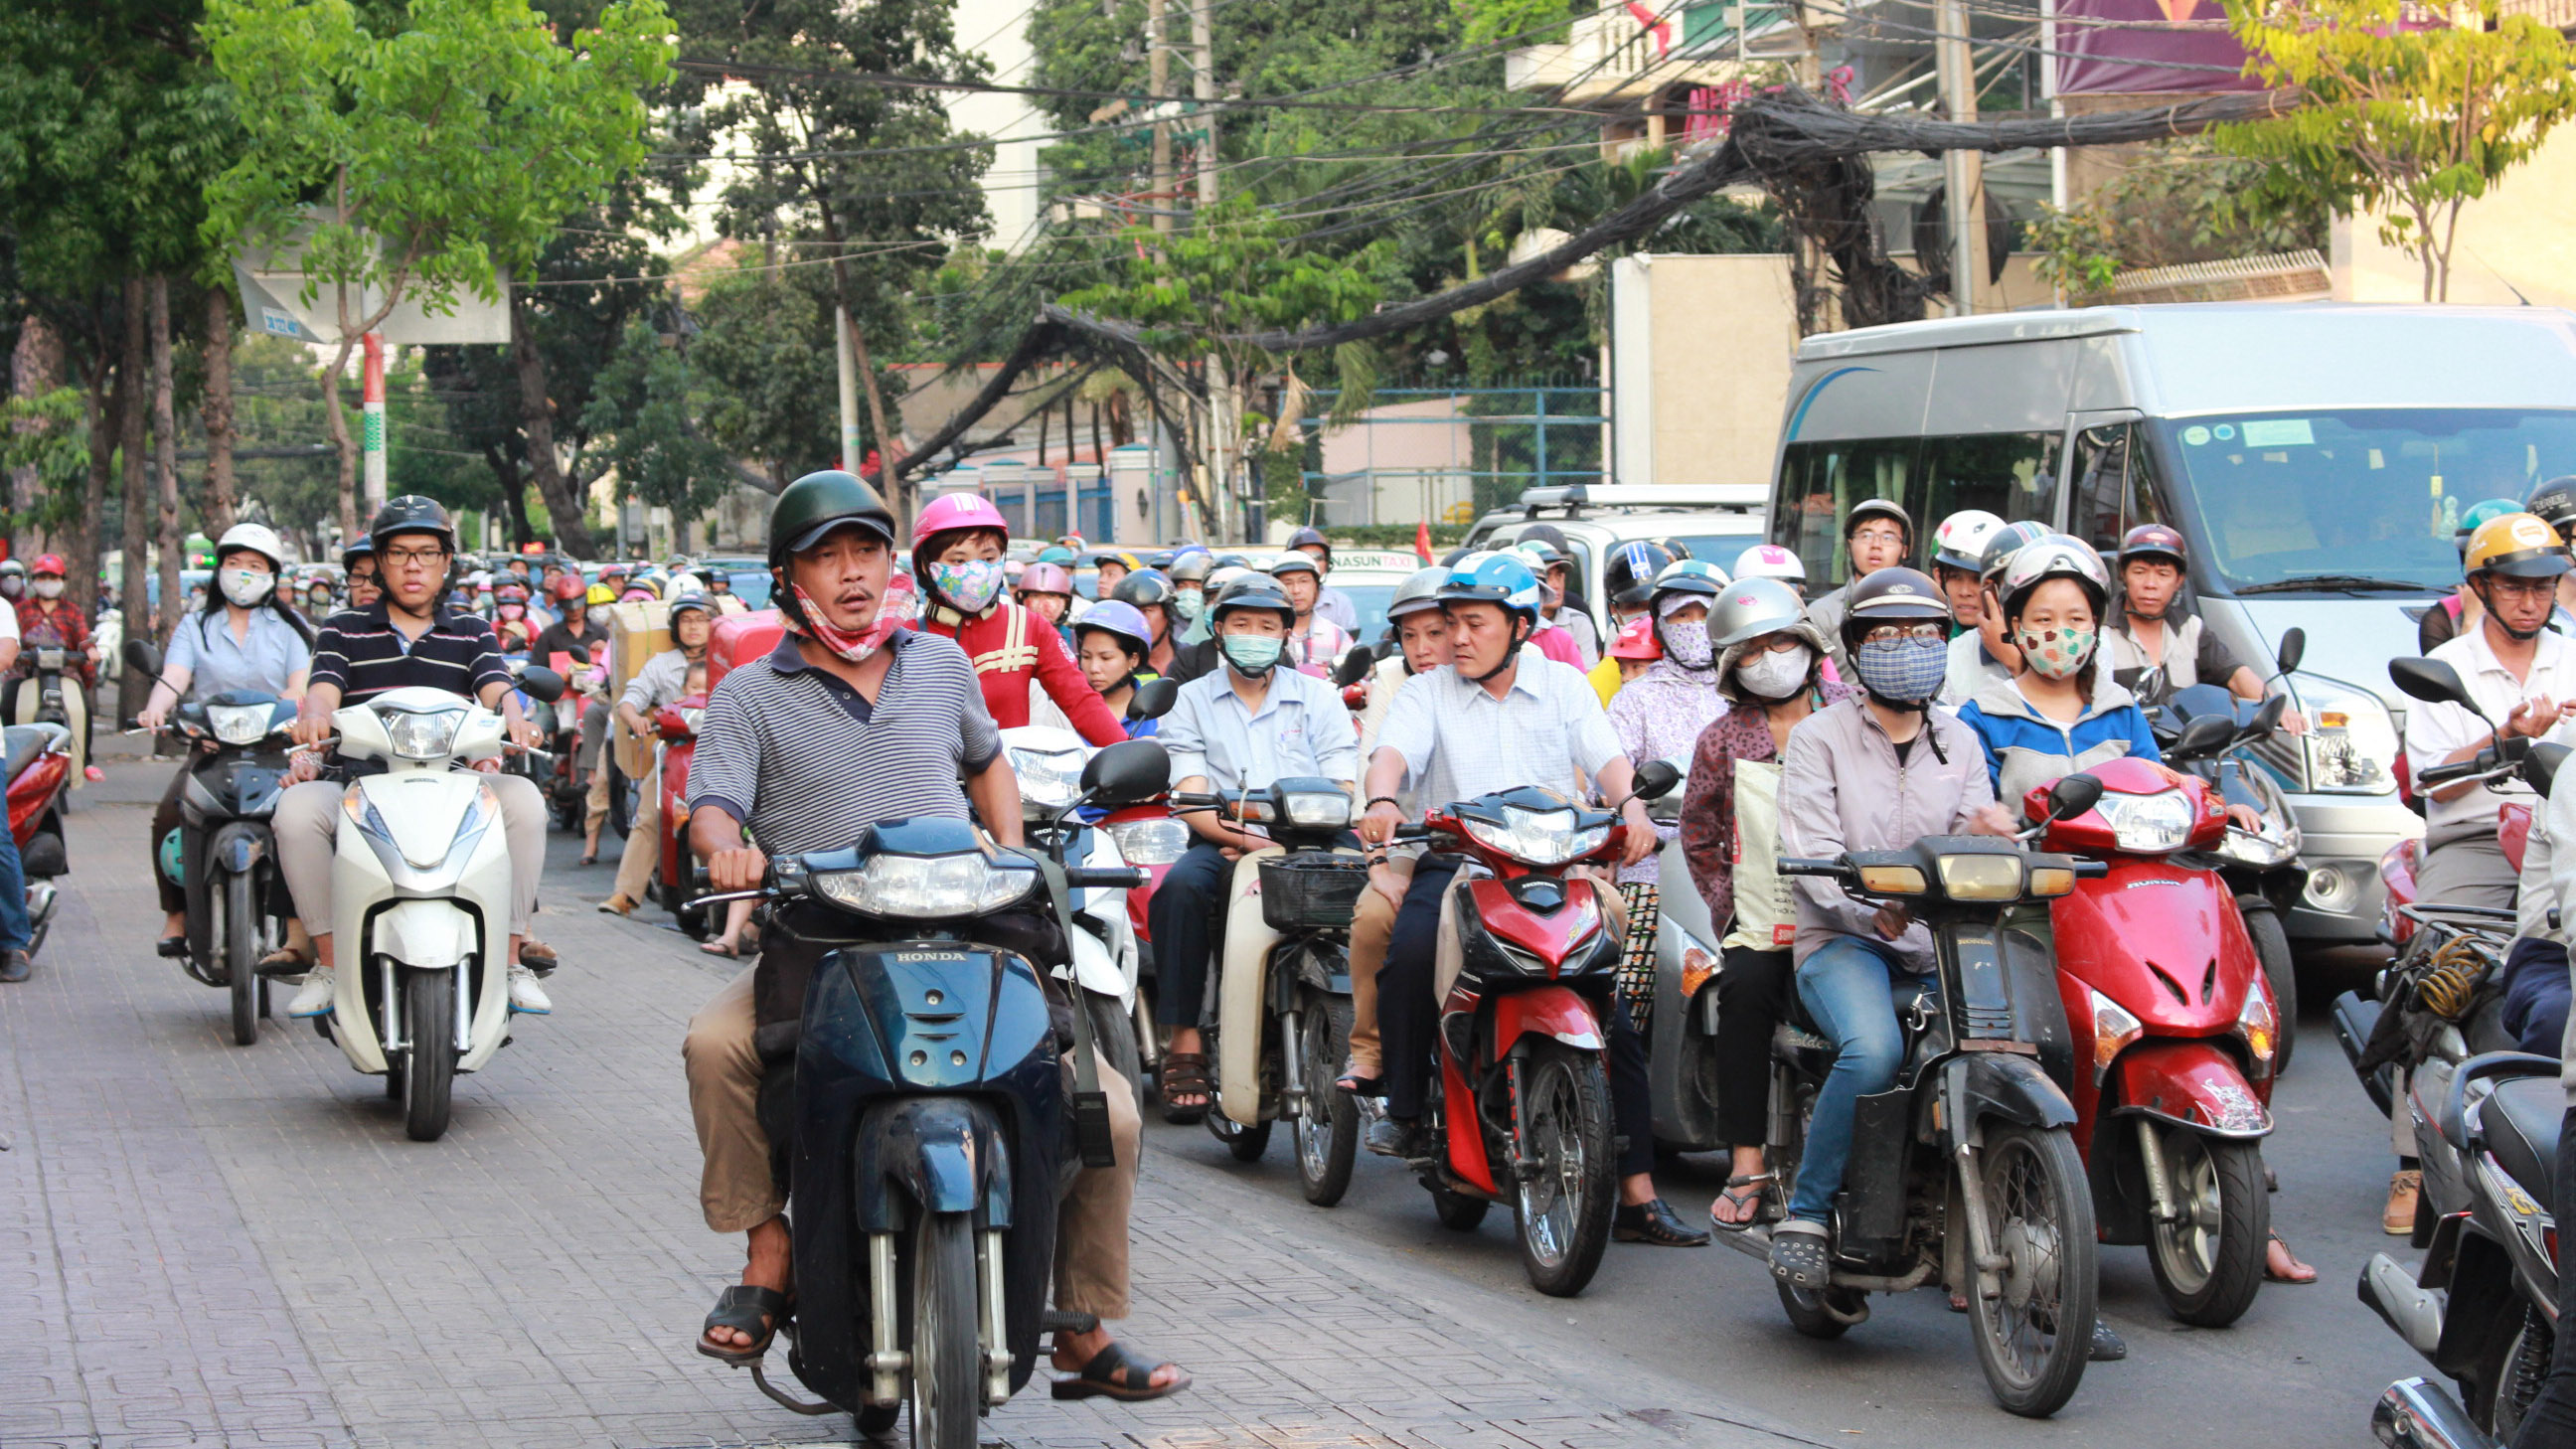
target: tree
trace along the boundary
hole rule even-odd
[[[2044,204],[2028,238],[2040,274],[2078,303],[2103,291],[2120,272],[2305,249],[2323,250],[2328,244],[2326,206],[2317,197],[2283,208],[2269,204],[2266,164],[2217,151],[2205,136],[2146,146],[2118,175],[2063,211]]]
[[[208,188],[207,237],[215,244],[300,245],[308,302],[328,288],[340,339],[325,377],[342,377],[355,342],[413,293],[432,312],[450,307],[461,290],[495,300],[501,277],[531,266],[565,215],[592,201],[644,156],[646,117],[640,91],[668,80],[671,24],[660,0],[615,0],[566,47],[525,0],[410,0],[404,29],[370,30],[351,0],[209,0],[210,50],[247,138],[242,157]],[[339,463],[340,523],[354,532],[358,449],[338,408],[325,409]],[[547,498],[570,543],[580,525],[577,499]]]
[[[670,508],[675,523],[676,549],[686,552],[691,522],[714,506],[734,479],[733,465],[723,448],[700,433],[693,422],[689,361],[682,345],[667,346],[648,322],[631,322],[614,360],[596,381],[596,396],[584,415],[584,425],[606,438],[607,457],[617,474],[621,496],[634,496],[646,505]]]
[[[818,400],[833,396],[836,374],[827,286],[812,268],[792,272],[746,271],[721,276],[711,283],[695,309],[702,330],[691,347],[694,369],[708,390],[704,430],[731,456],[751,459],[768,476],[773,492],[804,472],[835,466],[835,438],[815,425]]]
[[[2247,52],[2246,73],[2301,93],[2303,103],[2278,117],[2219,127],[2214,136],[2221,148],[2273,164],[2261,190],[2270,199],[2322,196],[2339,214],[2381,213],[2380,237],[2421,262],[2424,301],[2444,300],[2459,211],[2531,155],[2554,127],[2576,110],[2576,60],[2564,35],[2525,14],[2502,15],[2500,0],[2465,0],[2437,20],[2401,0],[2228,0],[2229,26]]]

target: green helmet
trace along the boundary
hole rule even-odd
[[[826,470],[804,475],[782,490],[773,505],[768,524],[769,562],[773,568],[783,566],[790,555],[812,547],[838,526],[856,525],[871,531],[892,548],[897,537],[893,516],[874,487],[845,470]]]

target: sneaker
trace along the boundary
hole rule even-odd
[[[311,1018],[330,1014],[334,1003],[334,972],[331,966],[315,965],[305,974],[300,989],[287,1006],[287,1015],[292,1018]]]
[[[509,995],[511,1010],[527,1014],[551,1014],[551,1002],[539,983],[534,973],[524,966],[512,966],[509,975]]]
[[[20,983],[29,979],[32,969],[32,959],[26,950],[12,949],[0,953],[0,983]]]
[[[1366,1136],[1366,1146],[1372,1153],[1408,1160],[1424,1155],[1421,1129],[1418,1121],[1388,1116],[1371,1125]]]

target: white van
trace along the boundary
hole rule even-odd
[[[2266,754],[2298,809],[2311,878],[2291,933],[2317,942],[2373,938],[2382,897],[2376,858],[2422,823],[2399,799],[2393,772],[2407,701],[2388,683],[2387,661],[2417,653],[2414,615],[2459,580],[2453,530],[2460,513],[2485,498],[2525,498],[2536,483],[2576,472],[2576,315],[2559,309],[2250,304],[2096,308],[1932,321],[1809,337],[1798,349],[1773,476],[1771,539],[1801,552],[1816,591],[1845,576],[1838,520],[1862,498],[1894,498],[1916,519],[1918,555],[1933,524],[1961,507],[2047,522],[2107,549],[2138,522],[2170,523],[2188,539],[2199,612],[2238,655],[2265,673],[2285,628],[2305,630],[2306,655],[2288,688],[2317,730]]]

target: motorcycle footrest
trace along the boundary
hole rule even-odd
[[[1101,1319],[1092,1314],[1049,1309],[1042,1312],[1040,1327],[1042,1332],[1084,1334],[1098,1331]]]

